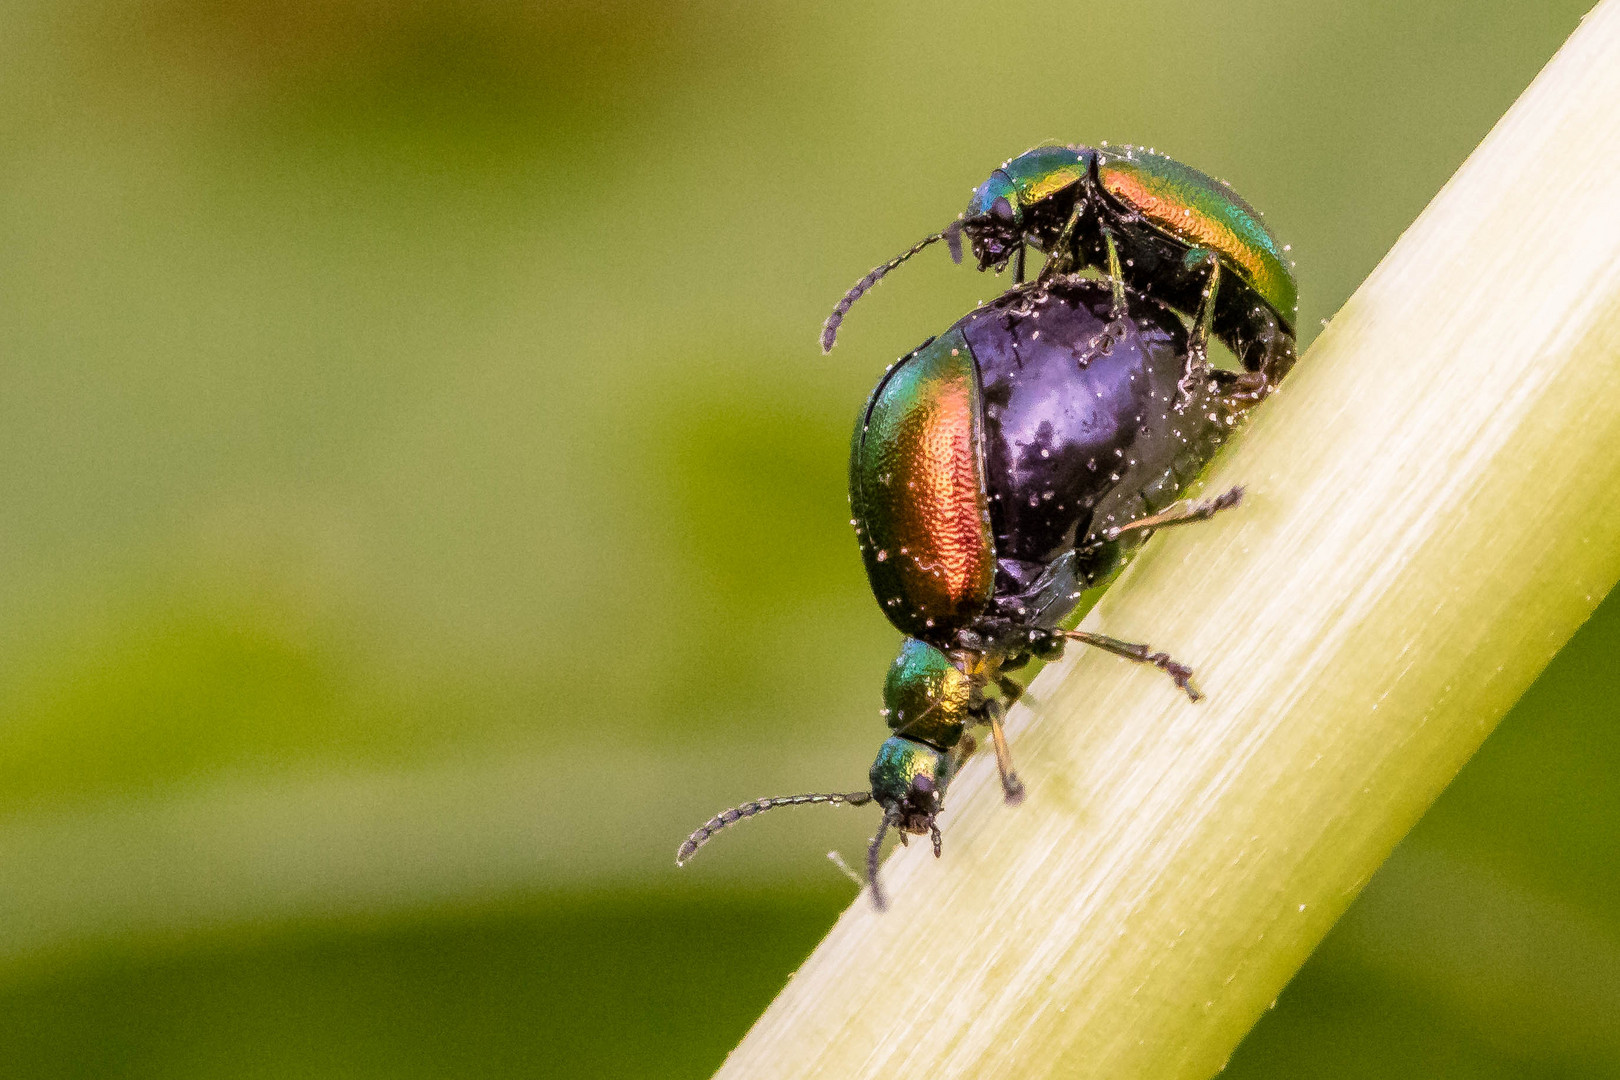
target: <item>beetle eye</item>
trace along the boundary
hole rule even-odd
[[[1004,196],[995,200],[990,209],[992,215],[1005,222],[1012,223],[1014,219],[1013,209],[1009,201]]]

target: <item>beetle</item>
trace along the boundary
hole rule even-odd
[[[831,351],[841,322],[853,303],[893,269],[937,241],[944,240],[958,263],[964,234],[982,270],[1002,271],[1012,262],[1017,282],[1023,282],[1026,252],[1031,246],[1048,256],[1039,276],[1042,281],[1090,267],[1160,298],[1193,318],[1191,349],[1202,353],[1211,334],[1230,348],[1248,372],[1240,391],[1255,400],[1269,392],[1294,364],[1297,286],[1289,259],[1256,210],[1225,183],[1150,148],[1047,144],[1003,162],[975,191],[966,210],[947,228],[924,239],[900,256],[868,273],[845,294],[825,323],[821,338],[823,352]]]
[[[867,872],[878,907],[877,862],[886,831],[930,836],[937,856],[943,843],[936,821],[949,782],[976,745],[969,727],[989,727],[1005,797],[1012,804],[1024,796],[1001,725],[1005,709],[1023,690],[1009,673],[1078,641],[1161,669],[1195,702],[1190,669],[1151,647],[1063,626],[1087,589],[1104,583],[1152,530],[1206,518],[1239,502],[1239,487],[1206,502],[1177,502],[1250,405],[1240,375],[1212,368],[1191,346],[1189,331],[1168,304],[1123,285],[1070,275],[1022,286],[979,308],[890,367],[861,412],[852,441],[850,471],[852,520],[872,591],[884,613],[905,638],[885,681],[883,713],[891,730],[870,770],[868,791],[800,795],[757,800],[720,813],[691,834],[676,855],[681,865],[716,833],[737,821],[782,805],[878,802],[884,816],[867,852]]]

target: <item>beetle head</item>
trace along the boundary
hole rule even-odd
[[[980,269],[1002,269],[1023,241],[1024,211],[1016,184],[1004,170],[997,169],[976,189],[962,218],[962,230],[968,237]]]
[[[884,742],[871,769],[872,795],[884,809],[886,818],[904,833],[922,835],[932,831],[935,818],[941,808],[944,790],[950,778],[950,762],[946,752],[904,736],[892,736]]]

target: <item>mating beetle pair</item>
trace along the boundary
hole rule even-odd
[[[1150,647],[1062,627],[1087,588],[1103,582],[1153,529],[1205,518],[1238,502],[1239,488],[1204,503],[1176,504],[1250,404],[1264,396],[1292,363],[1293,343],[1271,298],[1292,309],[1293,281],[1278,259],[1286,290],[1262,276],[1236,274],[1249,319],[1223,318],[1214,298],[1222,265],[1246,266],[1221,247],[1180,265],[1205,267],[1206,289],[1192,306],[1180,272],[1145,279],[1142,254],[1177,242],[1101,203],[1102,152],[1044,147],[1006,164],[981,186],[961,225],[984,268],[1004,266],[1027,243],[1049,254],[1040,279],[981,307],[889,368],[860,415],[851,448],[850,491],[853,520],[873,594],[905,640],[884,684],[884,714],[892,731],[870,769],[870,791],[761,799],[721,813],[692,834],[677,853],[681,864],[721,828],[779,805],[879,802],[885,816],[868,849],[867,872],[878,907],[877,862],[885,831],[931,836],[936,856],[942,843],[936,821],[946,788],[975,745],[969,725],[989,726],[1006,799],[1016,803],[1023,794],[1001,726],[1005,707],[1023,692],[1008,674],[1077,640],[1162,669],[1196,702],[1189,669]],[[1211,367],[1203,344],[1212,330],[1235,349],[1248,371],[1228,372]],[[1100,235],[1108,280],[1083,279],[1071,271],[1096,262],[1087,237]],[[833,314],[825,344],[847,305],[904,256],[862,280]],[[1225,192],[1232,206],[1258,219],[1223,186],[1205,177],[1183,194]],[[1154,154],[1158,175],[1202,175]],[[1074,190],[1059,204],[1046,202],[1065,175]],[[1123,272],[1122,253],[1140,270],[1135,277]],[[1194,316],[1189,331],[1175,308]]]

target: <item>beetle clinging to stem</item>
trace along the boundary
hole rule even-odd
[[[944,240],[959,263],[962,235],[968,238],[980,269],[1000,271],[1012,264],[1017,282],[1023,283],[1026,251],[1031,246],[1047,256],[1038,278],[1043,282],[1090,267],[1163,300],[1192,318],[1191,350],[1202,351],[1211,335],[1228,346],[1249,372],[1239,390],[1253,400],[1265,395],[1294,363],[1297,286],[1285,252],[1254,209],[1226,184],[1151,149],[1104,145],[1098,148],[1056,145],[1036,147],[1002,164],[975,190],[966,211],[947,228],[924,239],[902,255],[870,272],[845,294],[826,321],[821,336],[822,351],[830,351],[849,307],[889,272],[933,243]]]
[[[1062,276],[1017,288],[975,311],[891,366],[859,415],[851,447],[850,492],[853,522],[874,597],[905,639],[884,683],[882,711],[891,730],[871,766],[868,790],[760,799],[723,812],[692,833],[676,856],[682,864],[722,828],[782,805],[878,803],[884,813],[866,859],[876,905],[885,904],[875,874],[884,834],[929,835],[937,855],[943,843],[937,821],[949,784],[976,745],[969,728],[988,727],[1006,801],[1016,804],[1025,794],[1001,726],[1005,710],[1024,690],[1010,675],[1033,660],[1051,659],[1074,640],[1162,670],[1193,701],[1199,700],[1189,668],[1151,647],[1064,626],[1086,590],[1105,582],[1153,530],[1204,519],[1239,502],[1240,488],[1202,502],[1177,502],[1253,400],[1243,375],[1211,368],[1180,318],[1166,303],[1114,280]]]

